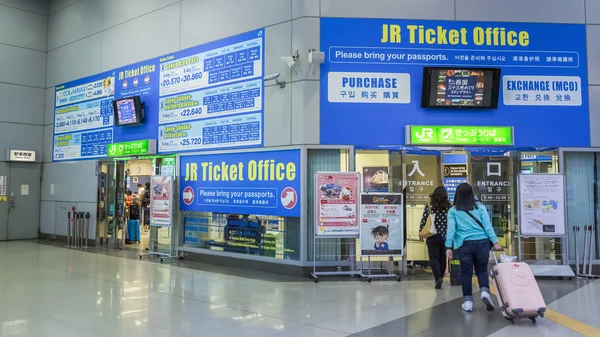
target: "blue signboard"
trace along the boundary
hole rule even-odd
[[[300,150],[285,150],[281,151],[272,151],[239,153],[233,154],[180,156],[180,207],[181,211],[203,212],[236,213],[298,217],[300,216]]]
[[[335,18],[322,18],[321,23],[321,50],[325,51],[326,61],[321,67],[321,83],[320,138],[322,144],[349,144],[361,146],[400,145],[405,143],[405,125],[499,125],[514,126],[516,146],[590,146],[585,25],[487,22],[434,21],[412,20]],[[421,109],[421,97],[423,89],[423,68],[428,66],[453,68],[501,68],[501,76],[498,109],[474,110],[453,108],[435,109]],[[446,79],[440,78],[440,85],[444,84]]]
[[[158,152],[165,153],[211,149],[259,147],[264,145],[263,109],[264,105],[263,83],[264,57],[264,30],[261,29],[216,41],[56,86],[55,91],[55,119],[53,161],[61,161],[105,157],[106,150],[89,149],[78,141],[81,132],[96,131],[110,129],[110,143],[150,139],[158,139]],[[145,120],[141,125],[115,127],[112,100],[139,95],[144,104]]]

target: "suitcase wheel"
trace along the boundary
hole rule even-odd
[[[534,325],[535,323],[536,325],[536,318],[530,318],[530,319]]]

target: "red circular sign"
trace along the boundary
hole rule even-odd
[[[138,78],[134,78],[133,83],[134,87],[137,87],[138,85]]]
[[[282,191],[281,196],[281,201],[284,208],[288,209],[292,209],[296,206],[297,202],[297,194],[295,190],[291,187],[287,187]]]
[[[150,78],[149,75],[146,75],[144,79],[144,83],[147,84],[151,83],[150,82]]]
[[[188,186],[184,188],[182,196],[183,198],[183,200],[186,205],[190,205],[193,203],[194,197],[194,191],[192,187]]]
[[[128,83],[126,79],[125,81],[123,81],[122,85],[123,89],[127,89],[128,85]]]

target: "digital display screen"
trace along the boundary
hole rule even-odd
[[[425,76],[429,76],[428,80],[429,90],[427,100],[425,107],[461,107],[484,108],[496,108],[498,97],[498,81],[499,77],[496,69],[456,69],[430,68],[426,70]]]
[[[128,98],[116,101],[117,111],[118,125],[126,125],[135,124],[139,121],[136,112],[136,104],[134,98]]]

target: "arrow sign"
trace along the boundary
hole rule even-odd
[[[192,188],[188,186],[184,189],[182,196],[183,194],[183,200],[186,205],[190,205],[193,203],[194,197],[194,192]]]
[[[295,207],[297,203],[297,196],[296,192],[293,188],[289,187],[287,187],[282,191],[281,196],[281,200],[283,207],[287,209],[291,209]]]

